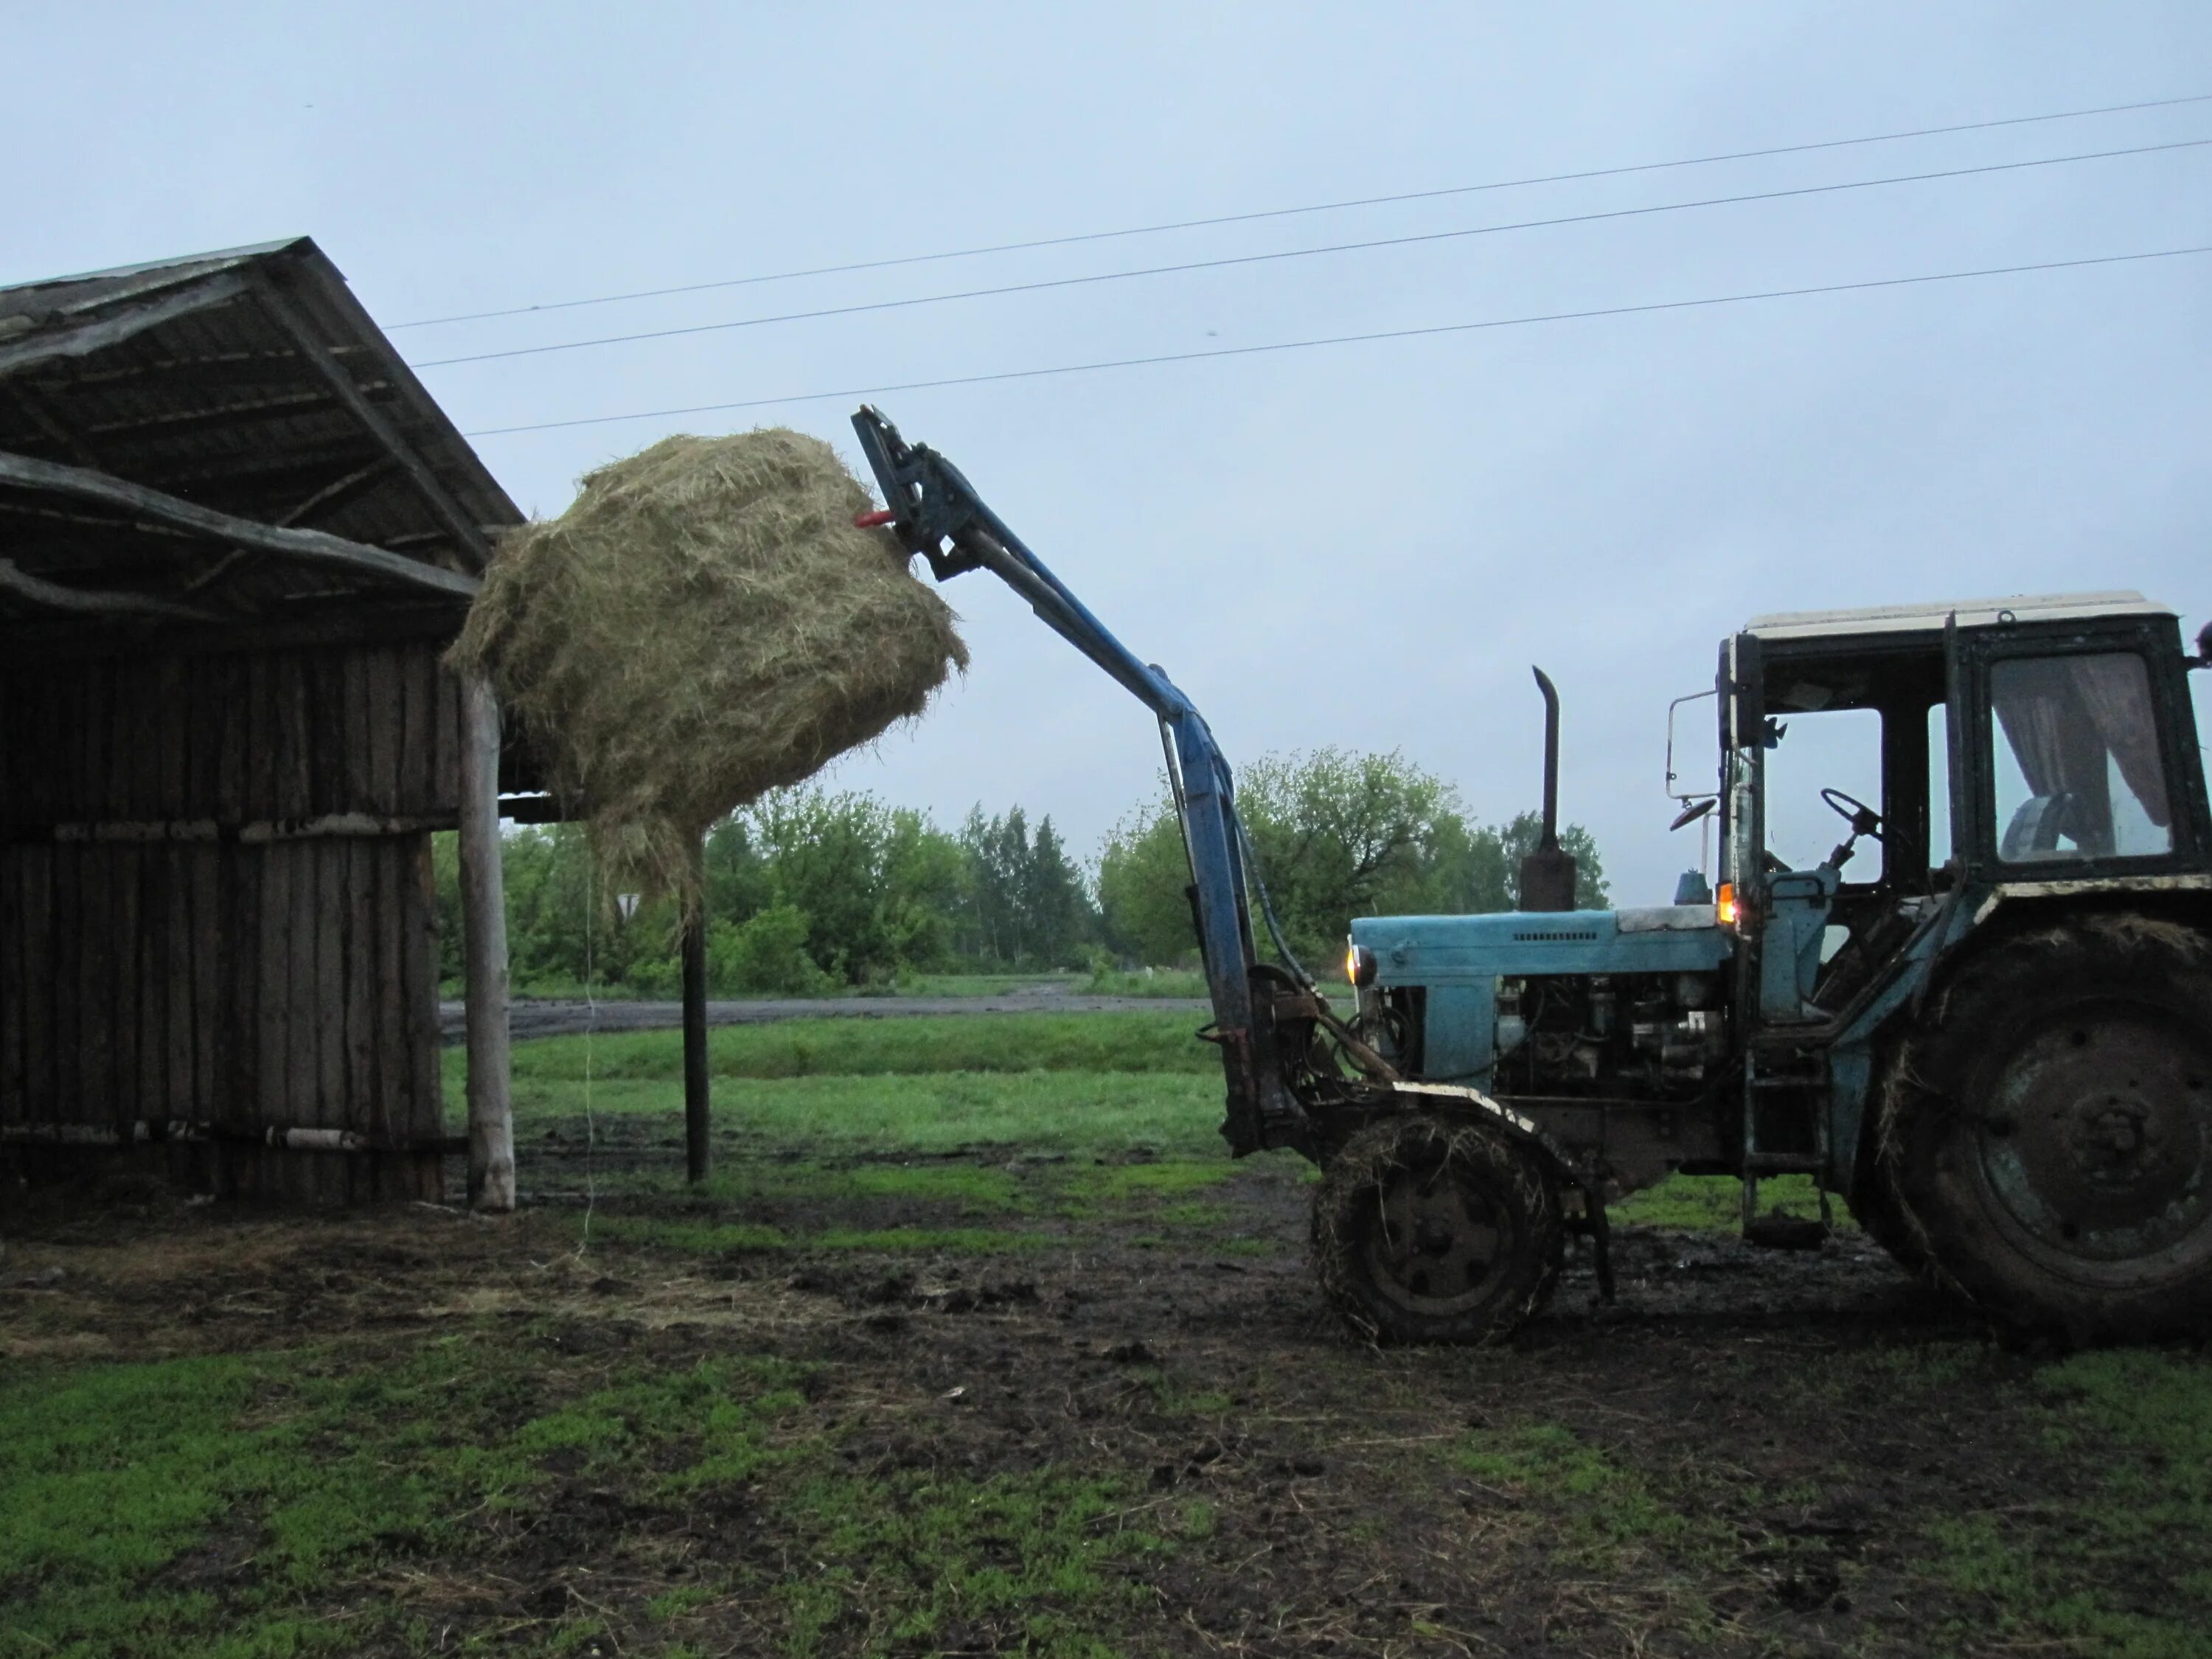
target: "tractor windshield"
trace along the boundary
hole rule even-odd
[[[2162,855],[2172,848],[2172,818],[2147,668],[2142,657],[2130,652],[1998,659],[1990,667],[1990,720],[2000,858],[2008,864]]]
[[[1791,869],[1812,869],[1846,833],[1835,809],[1822,800],[1822,788],[1832,788],[1883,811],[1884,716],[1879,709],[1866,707],[1815,711],[1784,702],[1774,745],[1765,756],[1766,848]],[[1881,878],[1884,864],[1882,843],[1870,839],[1861,842],[1842,875],[1852,884],[1872,884]]]

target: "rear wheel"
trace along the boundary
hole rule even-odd
[[[1850,1212],[1863,1231],[1909,1273],[1918,1274],[1929,1266],[1926,1250],[1905,1211],[1887,1162],[1879,1156],[1878,1148],[1869,1144],[1862,1151],[1856,1188],[1849,1195]]]
[[[1315,1199],[1311,1252],[1321,1287],[1347,1322],[1363,1336],[1377,1341],[1475,1343],[1503,1336],[1544,1304],[1556,1279],[1563,1253],[1563,1228],[1554,1183],[1539,1156],[1487,1126],[1417,1115],[1378,1124],[1355,1136],[1328,1165]]]
[[[2102,915],[2005,943],[1966,969],[1946,995],[1938,1024],[1911,1044],[1888,1092],[1882,1135],[1883,1170],[1911,1234],[1938,1272],[2014,1330],[2079,1345],[2212,1334],[2212,955],[2201,936],[2173,924],[2137,915]]]

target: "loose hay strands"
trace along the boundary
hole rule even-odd
[[[582,805],[606,889],[696,897],[693,851],[708,825],[769,789],[807,778],[836,756],[921,713],[929,695],[969,660],[949,606],[915,577],[889,532],[854,527],[872,501],[824,441],[772,427],[722,438],[675,436],[586,476],[579,499],[560,517],[506,535],[450,659],[457,668],[486,672],[566,798]]]

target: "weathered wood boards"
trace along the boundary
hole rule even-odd
[[[458,821],[461,762],[459,689],[426,643],[259,653],[0,665],[0,1158],[25,1167],[93,1154],[58,1146],[62,1128],[102,1133],[120,1145],[186,1123],[196,1137],[143,1155],[174,1158],[225,1193],[325,1201],[437,1194],[444,1124],[437,1056],[435,924],[426,828]],[[381,1151],[311,1152],[258,1146],[270,1127],[353,1132]]]

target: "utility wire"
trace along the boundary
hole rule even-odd
[[[1096,372],[1571,321],[1721,307],[1729,305],[1970,280],[1978,278],[2126,264],[2212,253],[2212,245],[1717,295],[1179,352],[847,388],[713,404],[475,429],[463,435],[476,438],[644,420],[744,410],[776,405],[1010,381]]]
[[[1863,136],[1513,179],[973,246],[924,254],[893,257],[410,320],[385,325],[386,331],[525,315],[814,277],[967,258],[1520,188],[1629,175],[2176,106],[2212,101],[2212,93],[1929,127]]]
[[[2197,138],[2158,144],[1741,194],[1146,267],[861,303],[464,355],[410,364],[421,370],[798,322],[1196,271],[1273,263],[1324,255],[1423,245],[1505,233],[1655,216],[1686,210],[1809,197],[2207,147],[2212,138]]]

